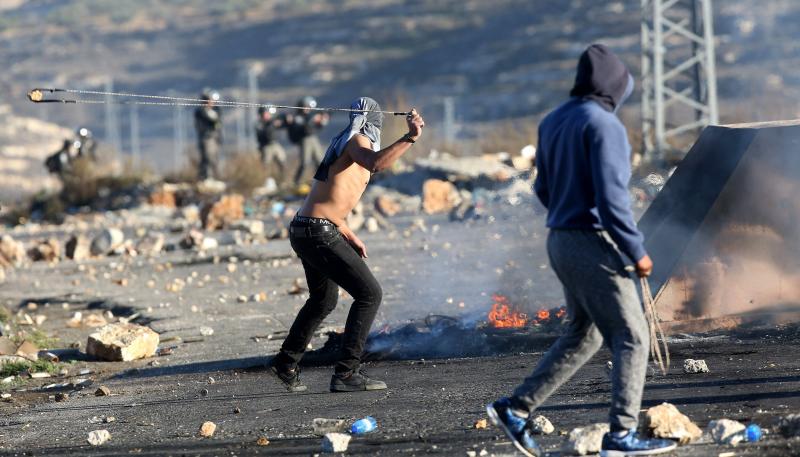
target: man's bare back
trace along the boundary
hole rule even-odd
[[[336,225],[341,233],[356,249],[362,256],[366,258],[366,246],[346,225],[346,219],[360,199],[369,181],[371,174],[389,168],[413,143],[421,135],[425,120],[413,109],[411,113],[406,119],[410,131],[405,137],[380,151],[374,153],[370,140],[362,134],[356,134],[348,142],[343,154],[331,165],[328,179],[324,181],[314,181],[312,188],[298,214],[302,216],[328,219]]]

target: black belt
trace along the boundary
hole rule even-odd
[[[316,225],[291,225],[289,229],[290,235],[295,237],[302,238],[306,238],[323,233],[336,232],[338,228],[334,225],[322,224]]]

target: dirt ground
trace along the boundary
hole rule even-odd
[[[264,361],[280,347],[280,332],[286,330],[306,296],[288,293],[303,273],[286,240],[261,245],[224,247],[202,255],[186,251],[167,252],[156,258],[111,257],[79,264],[67,260],[53,266],[38,264],[13,272],[0,289],[0,297],[11,310],[37,302],[37,312],[47,316],[42,329],[60,339],[59,347],[86,340],[91,328],[67,328],[65,323],[75,311],[90,312],[110,310],[116,315],[140,314],[139,320],[160,333],[163,347],[174,347],[171,355],[129,363],[92,362],[75,350],[60,352],[70,375],[64,379],[33,380],[1,390],[11,392],[11,401],[0,402],[0,452],[4,455],[307,455],[319,453],[321,439],[311,434],[314,417],[356,419],[370,414],[378,420],[378,431],[351,441],[348,455],[466,455],[467,451],[513,456],[513,448],[496,428],[474,429],[486,403],[509,392],[530,372],[546,347],[530,353],[512,353],[497,357],[386,361],[367,364],[371,374],[389,383],[388,391],[332,395],[327,389],[332,367],[308,367],[302,372],[310,391],[291,395],[263,370]],[[496,208],[488,218],[468,223],[448,221],[445,217],[424,217],[425,232],[412,217],[391,219],[397,228],[363,236],[370,253],[369,263],[383,285],[385,300],[375,328],[440,313],[475,321],[485,318],[493,293],[504,293],[529,311],[561,304],[561,292],[547,264],[542,216],[525,206]],[[780,416],[800,411],[800,333],[793,327],[765,327],[755,330],[675,337],[671,343],[673,367],[668,376],[650,376],[645,393],[645,408],[669,400],[701,426],[723,417],[772,427]],[[610,386],[605,366],[610,354],[602,352],[541,408],[558,432],[541,440],[549,452],[556,456],[565,433],[574,427],[605,420]],[[734,450],[735,455],[783,456],[800,455],[800,442],[769,434],[764,441],[731,449],[704,442],[680,448],[674,456],[706,456]],[[67,401],[55,402],[54,391],[40,391],[40,385],[80,378],[93,378],[93,386],[71,393]],[[684,358],[705,358],[712,372],[688,376],[680,370]],[[341,304],[324,325],[330,329],[342,328],[349,300],[342,294]],[[106,428],[113,439],[101,447],[90,447],[85,440],[89,431]],[[217,424],[216,435],[208,440],[196,436],[201,423],[209,419]],[[178,293],[165,290],[177,277],[187,283]],[[237,300],[262,291],[269,297],[263,302]],[[108,386],[112,396],[94,397],[98,385]],[[104,416],[114,416],[112,423],[90,423]],[[200,326],[212,327],[213,335],[201,336]],[[255,445],[262,435],[270,440],[268,447]],[[315,348],[325,343],[322,335],[311,342]],[[79,375],[87,367],[93,374]]]

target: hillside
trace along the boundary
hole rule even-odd
[[[0,25],[0,59],[7,69],[0,77],[4,101],[13,105],[14,111],[71,126],[90,124],[101,139],[105,136],[103,107],[31,106],[23,97],[31,86],[66,86],[98,90],[112,76],[115,89],[145,93],[194,95],[205,86],[219,88],[225,98],[246,98],[246,67],[256,61],[265,67],[258,77],[260,101],[291,103],[303,94],[314,94],[324,105],[341,105],[363,93],[384,100],[403,99],[426,112],[434,134],[442,118],[442,99],[453,96],[462,137],[474,134],[474,126],[504,119],[539,115],[561,100],[571,85],[576,56],[588,42],[603,41],[624,55],[634,71],[638,72],[640,2],[636,0],[601,2],[586,0],[555,2],[540,0],[452,0],[422,1],[380,0],[368,1],[230,0],[222,3],[209,0],[146,0],[128,3],[110,0],[5,0]],[[800,96],[800,78],[792,70],[800,61],[800,49],[791,45],[799,31],[793,26],[800,17],[800,3],[790,0],[730,0],[714,2],[723,119],[730,122],[795,117]],[[168,108],[142,108],[141,115],[144,154],[156,163],[173,164],[174,112]],[[244,113],[228,113],[228,138],[236,138],[247,129]],[[128,109],[118,111],[123,150],[128,150]],[[192,142],[188,113],[183,113],[184,145]],[[625,116],[637,117],[636,99]]]

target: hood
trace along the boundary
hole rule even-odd
[[[578,64],[575,84],[570,93],[571,96],[591,99],[595,101],[605,109],[611,112],[616,112],[633,91],[633,79],[624,63],[607,46],[600,44],[593,44],[586,49],[581,56]]]

